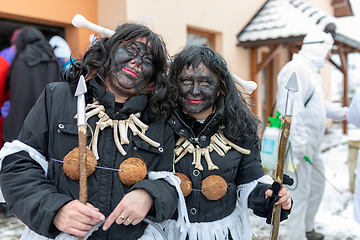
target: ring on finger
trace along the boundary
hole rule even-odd
[[[125,217],[121,215],[120,217],[122,221],[123,219],[124,221]]]
[[[129,218],[125,219],[131,223],[133,221],[129,219]]]

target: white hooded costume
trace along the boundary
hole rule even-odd
[[[306,232],[311,232],[314,228],[314,219],[322,199],[325,187],[325,180],[321,176],[303,157],[308,156],[312,162],[320,171],[324,172],[324,165],[321,156],[321,152],[320,145],[325,132],[326,118],[331,118],[341,120],[345,119],[347,108],[343,108],[332,104],[325,99],[324,93],[322,87],[322,79],[318,72],[320,68],[325,67],[328,62],[326,58],[333,45],[333,39],[330,33],[325,33],[321,31],[313,31],[306,35],[302,48],[298,54],[294,54],[292,61],[288,62],[280,72],[277,78],[277,85],[278,83],[276,106],[278,111],[283,115],[285,110],[285,106],[287,90],[285,87],[292,73],[296,72],[299,88],[299,92],[295,93],[294,108],[289,138],[290,150],[286,156],[287,163],[291,162],[291,158],[299,162],[296,173],[286,172],[293,178],[295,182],[293,186],[289,188],[294,204],[291,214],[286,222],[287,232],[287,239],[296,240],[306,240]]]
[[[349,107],[349,110],[347,114],[347,120],[348,122],[354,124],[356,127],[360,127],[360,88],[356,88],[356,93]],[[359,223],[360,225],[360,151],[359,151],[356,168],[356,173],[357,173],[355,181],[355,187],[354,198],[353,203],[354,201],[354,206],[353,219]]]

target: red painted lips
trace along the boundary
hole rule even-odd
[[[138,74],[132,70],[128,68],[124,67],[123,66],[123,70],[128,73],[136,77],[138,77]]]
[[[203,100],[187,99],[189,102],[194,103],[199,103],[203,101]]]

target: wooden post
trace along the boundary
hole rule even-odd
[[[258,83],[257,80],[257,51],[256,47],[251,47],[251,81],[255,81],[253,82]],[[254,91],[252,94],[254,100],[256,103],[257,95],[257,91]],[[254,113],[259,116],[259,114],[256,108],[252,110],[254,111]]]

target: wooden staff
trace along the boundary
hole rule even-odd
[[[84,95],[87,91],[85,80],[83,76],[81,75],[79,80],[75,94],[77,97],[77,117],[78,133],[79,151],[80,173],[80,177],[79,186],[80,190],[79,195],[79,199],[81,203],[86,204],[87,198],[87,186],[86,163],[86,134],[85,101],[85,97]]]
[[[285,108],[285,114],[282,119],[282,123],[281,130],[280,140],[278,152],[277,166],[276,167],[275,180],[280,183],[282,188],[283,178],[283,174],[285,158],[287,142],[290,134],[291,119],[292,117],[295,92],[298,92],[298,87],[296,73],[294,72],[291,76],[288,82],[285,87],[288,90]],[[280,220],[281,210],[281,205],[274,205],[272,214],[271,225],[270,240],[277,240],[278,235],[279,231]]]
[[[84,76],[81,75],[79,80],[75,94],[77,97],[77,116],[78,134],[79,156],[80,173],[79,188],[79,201],[84,204],[86,204],[87,198],[87,179],[86,168],[87,164],[86,143],[86,129],[85,106],[85,97],[84,95],[87,91],[87,89],[85,81]],[[83,238],[77,238],[80,240]]]

